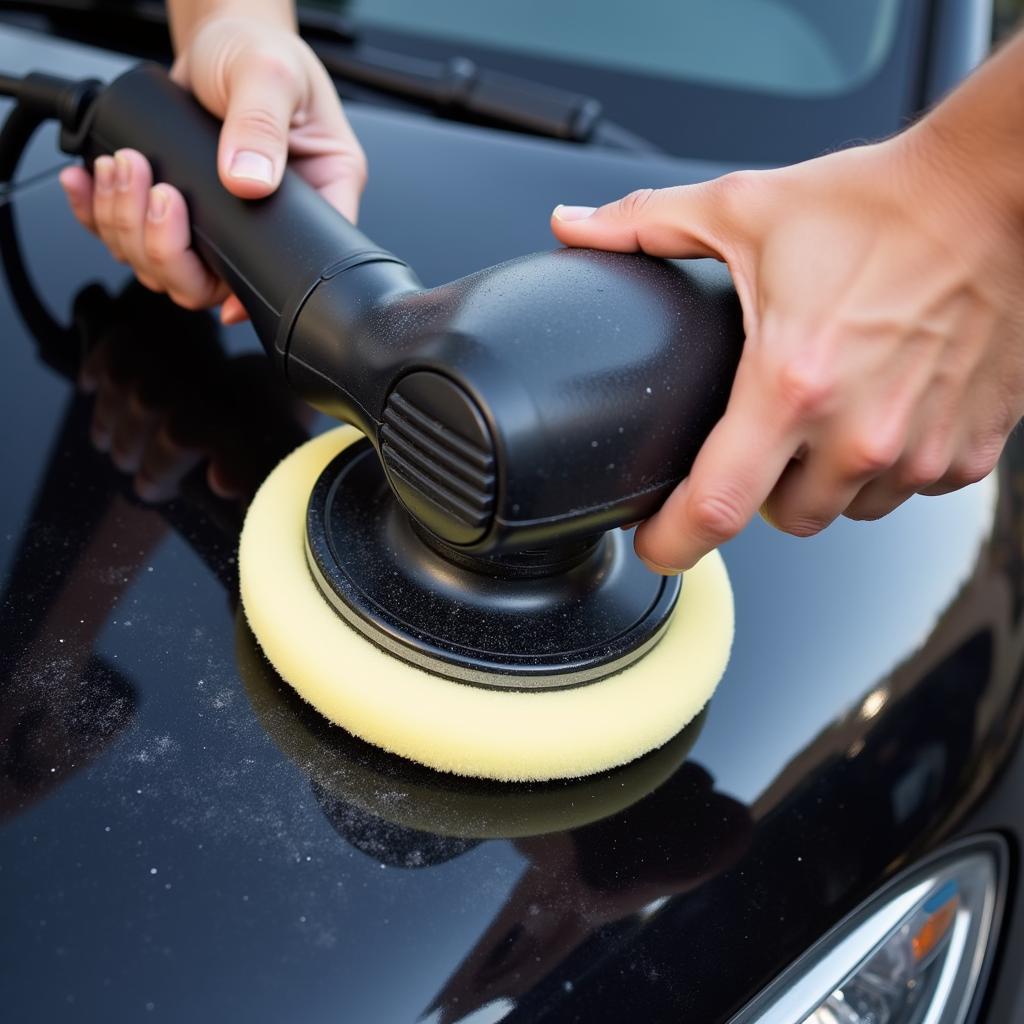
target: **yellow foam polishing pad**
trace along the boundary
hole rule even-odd
[[[352,428],[342,427],[312,439],[285,458],[265,480],[249,508],[239,544],[240,597],[250,626],[271,665],[296,691],[327,718],[371,744],[436,769],[462,775],[506,781],[521,781],[581,777],[627,763],[669,741],[704,707],[725,670],[731,646],[734,622],[732,593],[724,563],[717,553],[710,554],[685,576],[676,610],[660,641],[645,656],[614,676],[573,688],[543,691],[488,689],[442,678],[406,663],[379,648],[346,623],[323,596],[307,568],[304,537],[307,500],[320,473],[337,454],[362,436]]]

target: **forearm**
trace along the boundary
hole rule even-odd
[[[1014,219],[1024,232],[1024,68],[1024,32],[1020,32],[907,134],[910,139],[919,141],[940,177],[950,177],[956,187],[969,191],[974,197],[987,203],[1002,216]]]
[[[171,34],[175,52],[179,53],[189,43],[196,29],[204,21],[215,14],[230,14],[241,15],[277,26],[284,30],[293,31],[296,27],[295,5],[293,0],[168,0],[168,12]]]

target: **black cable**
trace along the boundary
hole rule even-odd
[[[19,76],[15,76],[4,74],[0,74],[0,96],[4,96],[17,98],[20,94],[21,86],[23,79]]]
[[[81,360],[76,332],[60,324],[47,308],[32,285],[20,247],[14,217],[13,204],[8,197],[0,206],[0,259],[16,308],[38,344],[40,353],[45,362],[62,372],[71,372]],[[34,133],[48,118],[32,107],[17,102],[0,128],[0,190],[12,181],[22,157]],[[20,87],[23,79],[0,75],[0,90],[11,81]]]
[[[12,179],[23,154],[33,134],[45,119],[17,103],[8,115],[0,131],[0,186],[8,184]]]

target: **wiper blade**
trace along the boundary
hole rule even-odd
[[[596,99],[483,68],[468,58],[455,56],[442,61],[413,58],[361,45],[347,53],[335,46],[315,46],[316,52],[330,73],[340,79],[398,97],[434,107],[439,114],[451,117],[465,117],[497,127],[512,128],[538,135],[576,142],[589,142],[602,116],[602,106]]]

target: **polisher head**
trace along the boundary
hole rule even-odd
[[[702,709],[725,669],[731,644],[733,620],[732,596],[723,562],[715,553],[688,573],[684,585],[652,575],[636,560],[619,530],[575,550],[545,553],[544,572],[528,562],[496,564],[461,560],[415,531],[391,496],[372,449],[359,445],[359,432],[342,427],[312,440],[286,458],[266,480],[250,507],[241,539],[239,562],[242,602],[251,627],[272,666],[307,700],[331,720],[370,743],[445,772],[502,780],[538,780],[584,776],[628,762],[671,739]],[[563,559],[552,572],[551,558]]]
[[[426,532],[397,500],[371,444],[366,439],[348,446],[323,469],[312,490],[306,518],[306,553],[309,570],[327,601],[355,628],[396,657],[436,674],[476,685],[515,690],[539,690],[581,685],[612,675],[639,659],[657,642],[668,625],[680,591],[680,578],[664,578],[649,572],[633,554],[627,533],[617,530],[561,546],[490,558],[471,557]]]

